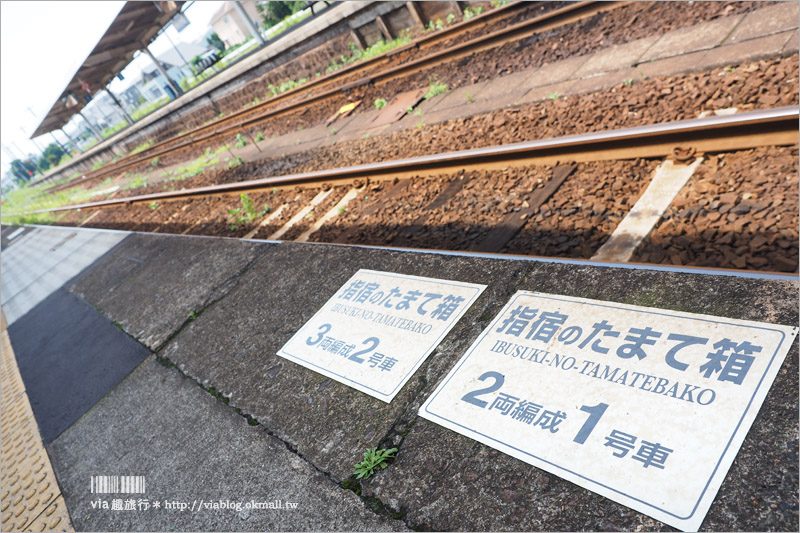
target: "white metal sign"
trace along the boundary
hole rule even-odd
[[[698,530],[794,339],[798,328],[524,291],[519,291],[474,343],[419,410],[421,416],[678,528]]]
[[[279,355],[389,403],[486,287],[481,285],[361,269],[278,351]]]

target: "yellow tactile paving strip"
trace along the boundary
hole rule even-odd
[[[3,315],[2,320],[2,347],[0,361],[0,437],[1,441],[0,454],[0,530],[5,531],[50,531],[73,532],[65,502],[61,494],[47,454],[42,441],[15,359]]]

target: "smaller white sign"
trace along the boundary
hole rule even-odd
[[[361,269],[277,352],[281,356],[386,402],[390,402],[486,287],[482,285]]]
[[[695,531],[699,528],[797,334],[797,328],[524,291],[517,292],[420,408],[421,416],[673,526]]]

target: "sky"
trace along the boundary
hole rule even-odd
[[[39,153],[28,137],[33,132],[124,5],[124,1],[18,1],[2,0],[0,4],[0,143],[14,154]],[[173,42],[191,42],[201,38],[209,29],[210,18],[224,2],[218,1],[195,2],[183,11],[191,23],[179,34],[171,25],[166,31]],[[151,49],[156,56],[171,47],[168,40],[161,36],[151,44]],[[150,60],[142,53],[124,74],[135,73]],[[3,149],[0,153],[0,177],[6,173],[12,159]],[[42,149],[51,142],[52,138],[48,135],[35,139]],[[110,86],[112,90],[126,87],[128,83],[115,81]]]

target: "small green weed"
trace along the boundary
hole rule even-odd
[[[427,29],[429,31],[438,31],[443,29],[444,27],[444,22],[440,19],[442,18],[437,18],[435,22],[433,20],[429,21],[429,23]]]
[[[390,41],[384,41],[383,38],[362,51],[355,42],[349,43],[350,52],[350,56],[340,55],[339,60],[333,60],[325,70],[326,74],[342,68],[348,65],[359,61],[366,60],[407,44],[411,42],[411,35],[409,31],[403,30],[398,37]]]
[[[466,91],[466,99],[468,103],[473,103],[473,99],[469,91]]]
[[[158,166],[160,159],[161,158],[157,156],[150,160],[150,166],[155,168],[156,167]]]
[[[228,168],[234,168],[239,166],[243,164],[243,160],[240,155],[239,157],[238,155],[228,163]]]
[[[129,155],[134,155],[145,150],[149,148],[153,143],[152,141],[148,141],[143,143],[142,143],[132,150]]]
[[[466,7],[463,11],[463,20],[465,21],[470,19],[476,16],[481,14],[483,11],[483,6],[479,6],[474,9],[470,7]]]
[[[235,148],[242,148],[246,146],[247,145],[247,141],[244,136],[240,133],[237,133],[236,136]]]
[[[147,182],[142,174],[136,174],[129,182],[126,186],[124,190],[131,190],[141,188],[147,186]]]
[[[358,479],[367,479],[373,475],[376,470],[384,469],[388,464],[388,460],[393,458],[395,453],[397,452],[397,448],[385,449],[377,450],[377,448],[372,448],[364,452],[364,459],[359,463],[355,464],[354,476]]]
[[[250,222],[256,218],[257,216],[253,203],[249,196],[244,193],[240,195],[240,199],[242,206],[241,208],[228,209],[227,212],[229,216],[229,227],[230,231],[235,231],[239,225],[243,225]]]
[[[631,78],[629,78],[624,81],[624,85],[628,87],[632,85],[633,83],[633,79]]]
[[[456,18],[456,15],[453,13],[449,13],[447,16],[445,21],[447,25],[451,25],[455,22]]]
[[[282,93],[286,92],[302,85],[308,82],[309,79],[304,77],[297,80],[288,80],[283,82],[277,86],[273,84],[268,84],[268,89],[269,91],[266,96],[268,98],[277,96]]]
[[[548,98],[553,101],[555,101],[559,99],[560,95],[556,90],[555,92],[548,93]]]
[[[148,206],[151,210],[155,210],[159,208],[159,204],[157,201],[153,201],[149,203]]]
[[[447,91],[448,87],[446,83],[442,83],[438,82],[435,83],[431,80],[429,90],[425,94],[423,98],[427,100],[432,98]]]
[[[258,131],[255,137],[255,142],[259,142],[264,140],[264,136],[262,132],[260,131]]]
[[[387,105],[387,101],[383,98],[379,98],[374,101],[374,107],[378,110],[382,109],[383,108]]]
[[[253,220],[257,218],[258,214],[254,203],[250,197],[246,193],[242,193],[240,196],[240,201],[242,206],[242,210],[247,216],[249,220]]]

